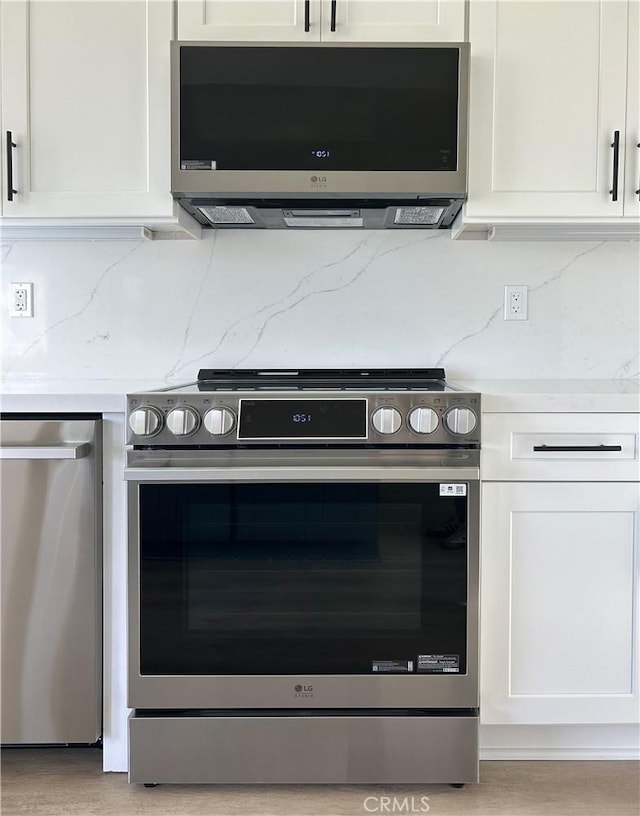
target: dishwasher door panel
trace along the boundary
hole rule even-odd
[[[100,489],[101,433],[100,421],[3,420],[0,426],[0,520],[2,612],[2,681],[0,737],[2,744],[94,743],[101,735]]]

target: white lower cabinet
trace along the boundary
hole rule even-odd
[[[640,484],[632,482],[513,482],[483,483],[481,583],[481,721],[486,724],[637,723],[640,709],[638,658],[638,587]]]

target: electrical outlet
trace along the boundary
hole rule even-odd
[[[33,317],[33,283],[27,282],[20,282],[16,283],[12,282],[10,285],[10,317]]]
[[[504,289],[504,320],[527,320],[528,316],[528,287],[525,285],[506,285]]]

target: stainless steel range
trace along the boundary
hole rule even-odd
[[[129,565],[129,693],[130,781],[151,784],[163,782],[284,783],[356,783],[475,782],[478,778],[478,583],[480,396],[447,385],[443,369],[395,370],[201,371],[197,383],[128,397]]]

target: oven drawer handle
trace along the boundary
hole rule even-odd
[[[344,467],[340,468],[325,467],[307,468],[287,468],[281,467],[267,468],[237,468],[149,466],[137,467],[133,466],[125,469],[125,480],[141,482],[159,481],[170,482],[292,482],[329,482],[333,483],[348,482],[412,482],[416,483],[435,482],[462,482],[479,480],[479,471],[478,467],[440,468],[397,467],[379,468]]]
[[[88,456],[90,452],[91,445],[87,443],[66,443],[57,445],[11,445],[0,447],[0,459],[7,460],[60,460],[79,459]]]
[[[622,452],[622,445],[607,445],[603,444],[597,445],[533,445],[533,452]]]

